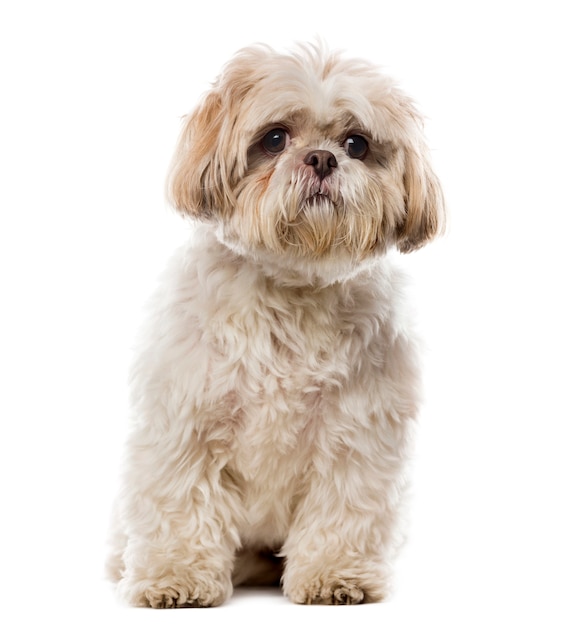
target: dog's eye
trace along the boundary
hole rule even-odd
[[[277,128],[268,132],[263,138],[261,143],[263,148],[270,154],[277,154],[283,151],[289,143],[289,134],[285,129]]]
[[[358,135],[354,135],[347,138],[344,144],[344,148],[349,156],[354,159],[364,159],[367,153],[368,149],[368,143],[364,137]]]

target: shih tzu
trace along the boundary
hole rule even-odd
[[[380,601],[388,592],[392,559],[401,537],[397,521],[405,484],[404,470],[420,389],[416,342],[403,297],[404,278],[391,262],[390,248],[409,253],[434,238],[443,228],[443,198],[423,140],[421,120],[410,100],[373,66],[307,44],[286,55],[260,45],[242,50],[228,64],[195,111],[185,121],[169,179],[169,195],[177,210],[197,222],[191,243],[177,253],[163,278],[133,371],[133,424],[127,447],[125,475],[117,510],[109,568],[121,595],[129,604],[155,607],[216,606],[229,597],[235,584],[279,583],[292,602],[345,604]]]

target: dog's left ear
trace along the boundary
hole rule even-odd
[[[430,163],[426,147],[421,140],[418,145],[413,143],[405,148],[404,181],[406,217],[397,232],[397,246],[401,252],[406,253],[418,249],[443,231],[445,219],[444,199],[439,181],[433,171]]]

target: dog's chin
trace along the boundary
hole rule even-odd
[[[281,212],[277,220],[256,224],[253,230],[239,220],[231,220],[218,224],[217,238],[225,245],[242,257],[247,258],[259,267],[263,273],[283,284],[324,286],[349,279],[374,264],[383,249],[377,239],[378,225],[376,220],[364,219],[360,213],[348,211],[342,203],[324,193],[316,193],[302,199],[299,203]]]
[[[318,193],[308,197],[300,203],[297,208],[277,222],[277,236],[287,253],[308,260],[319,260],[338,253],[342,247],[347,247],[347,240],[340,232],[346,228],[344,209],[331,199],[328,195]]]
[[[343,210],[342,205],[336,200],[332,200],[329,194],[317,192],[306,197],[297,203],[295,207],[289,209],[281,221],[291,226],[309,223],[321,223],[324,230],[328,230],[333,227],[334,223]]]
[[[311,211],[322,211],[329,212],[330,215],[340,208],[336,201],[332,200],[329,194],[318,192],[306,198],[306,199],[300,206],[300,213],[308,213]]]

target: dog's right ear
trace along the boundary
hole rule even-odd
[[[193,113],[188,116],[181,133],[171,166],[168,182],[168,198],[172,205],[181,213],[195,217],[206,218],[211,217],[216,209],[221,210],[226,204],[226,200],[223,196],[223,169],[218,157],[219,137],[223,123],[222,108],[222,96],[218,90],[214,89],[207,94],[202,102]]]

